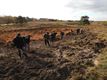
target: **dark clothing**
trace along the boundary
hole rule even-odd
[[[28,51],[30,51],[30,37],[25,36],[27,37],[23,37],[25,50]]]
[[[21,54],[24,54],[26,58],[27,57],[28,57],[26,53],[25,44],[26,44],[25,37],[16,37],[13,41],[14,44],[18,50],[19,55],[21,58]]]
[[[80,32],[80,29],[77,29],[77,34],[81,33]]]
[[[49,34],[45,34],[44,37],[44,39],[49,40],[50,39],[50,35]]]
[[[46,46],[50,46],[49,39],[50,41],[50,35],[49,34],[45,34],[44,37],[44,41]]]
[[[22,49],[18,49],[18,52],[21,59],[22,55],[22,54],[26,57],[28,57],[26,53],[26,49],[25,51],[24,46]]]
[[[45,39],[45,44],[46,46],[50,46],[49,40]]]
[[[27,48],[29,52],[30,50],[30,41],[31,41],[30,37],[27,37]]]
[[[50,36],[50,41],[52,41],[53,42],[55,37],[54,36],[53,32]]]
[[[53,32],[55,33],[51,33],[50,38],[52,42],[56,40],[56,37],[57,33]]]
[[[13,41],[14,44],[17,48],[22,49],[22,48],[24,45],[24,41],[22,37],[16,37]]]
[[[30,37],[26,37],[28,36],[24,37],[23,37],[26,44],[29,44],[30,42]]]
[[[61,38],[62,40],[64,36],[64,32],[61,32],[60,34]]]

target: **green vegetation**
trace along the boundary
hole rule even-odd
[[[95,62],[96,66],[94,67],[92,67],[88,68],[88,73],[87,71],[86,77],[90,77],[86,80],[106,80],[107,78],[107,48],[106,48],[104,49],[103,49],[101,54],[99,55],[98,56],[95,60]],[[96,63],[96,61],[97,61],[97,62]]]
[[[89,25],[90,24],[89,19],[89,17],[87,16],[82,16],[80,22],[80,24],[85,25],[85,24]]]
[[[98,58],[99,64],[97,67],[97,70],[96,71],[103,77],[107,77],[107,48],[103,50],[102,53],[103,54],[100,54]]]

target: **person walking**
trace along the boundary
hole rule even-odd
[[[80,34],[80,29],[79,28],[75,31],[77,31],[77,35]]]
[[[18,34],[17,35],[13,40],[13,42],[18,51],[18,54],[20,58],[22,58],[22,54],[26,57],[28,57],[28,54],[27,56],[26,51],[24,47],[25,43],[23,37],[22,38],[20,33]]]
[[[50,37],[49,32],[48,32],[44,34],[44,41],[46,46],[50,46],[50,41],[49,43]]]
[[[30,52],[28,51],[30,51],[30,46],[31,36],[29,35],[26,36],[22,38],[24,38],[26,51]]]
[[[61,41],[64,37],[64,32],[62,30],[60,33]]]

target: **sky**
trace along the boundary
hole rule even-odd
[[[70,20],[80,20],[80,17],[83,16],[89,16],[90,18],[90,20],[107,20],[107,15],[106,17],[107,11],[107,0],[0,0],[0,16],[18,16],[22,15],[20,16],[25,16],[37,18],[51,18],[55,19]]]

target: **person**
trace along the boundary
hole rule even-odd
[[[25,42],[25,47],[26,51],[28,51],[29,53],[30,49],[30,42],[31,38],[30,40],[31,36],[30,35],[23,37],[23,38]]]
[[[30,51],[30,47],[31,35],[28,35],[28,40],[27,41],[28,47],[28,51]]]
[[[50,41],[53,42],[54,40],[54,33],[52,32],[50,36]]]
[[[18,50],[19,56],[21,59],[22,55],[23,53],[25,57],[28,57],[28,55],[27,55],[24,47],[25,43],[22,37],[21,36],[20,32],[18,35],[17,33],[17,35],[13,40],[13,42],[15,46]]]
[[[56,38],[57,33],[56,32],[52,32],[50,36],[50,41],[53,42],[57,39]]]
[[[60,33],[61,39],[61,41],[64,37],[64,32],[61,31]]]
[[[50,37],[49,32],[48,32],[44,34],[44,41],[46,46],[50,46],[50,41],[49,43]]]
[[[80,29],[75,30],[77,31],[77,36],[80,32]]]
[[[54,32],[54,42],[57,38],[57,32]]]

